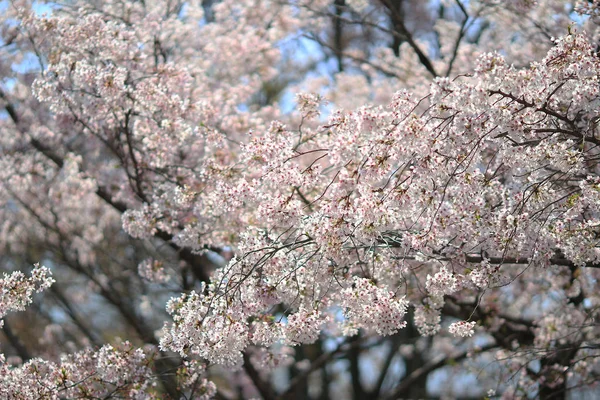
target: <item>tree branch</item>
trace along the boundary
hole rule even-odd
[[[16,334],[12,330],[5,316],[4,319],[4,324],[2,330],[10,343],[17,353],[24,363],[32,358],[31,354]]]
[[[276,394],[268,382],[265,382],[260,376],[259,372],[256,370],[251,361],[247,351],[243,352],[244,366],[245,371],[252,381],[264,400],[274,400],[278,398]]]
[[[393,391],[384,398],[388,400],[394,400],[402,397],[404,393],[409,389],[413,383],[419,380],[419,378],[427,374],[444,366],[448,363],[461,361],[474,353],[482,353],[498,346],[494,343],[483,346],[477,350],[469,350],[458,352],[446,357],[442,356],[427,363],[413,372],[408,376],[403,379],[401,383],[392,390]]]

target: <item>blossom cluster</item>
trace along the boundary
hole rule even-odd
[[[373,106],[334,113],[322,126],[297,133],[276,122],[262,133],[255,131],[241,158],[247,161],[241,175],[223,188],[221,203],[230,211],[255,208],[255,214],[246,217],[252,224],[235,247],[239,256],[215,276],[206,293],[189,299],[184,296],[162,346],[175,350],[191,348],[193,353],[207,354],[206,346],[222,349],[226,342],[232,355],[246,348],[251,330],[247,321],[254,318],[278,321],[273,305],[279,302],[287,305],[286,320],[266,339],[261,329],[259,344],[287,339],[294,343],[315,341],[321,327],[339,321],[345,334],[352,335],[359,329],[385,336],[405,326],[403,319],[409,303],[415,304],[415,324],[423,334],[432,335],[441,330],[441,313],[449,297],[463,296],[502,282],[501,264],[526,263],[537,268],[549,266],[558,252],[575,265],[597,262],[598,252],[593,232],[600,211],[592,181],[580,176],[597,172],[589,161],[596,157],[590,122],[598,117],[600,64],[588,39],[580,33],[559,38],[543,60],[518,70],[496,52],[480,55],[474,75],[453,80],[437,77],[423,100],[399,91],[387,107]],[[472,337],[477,321],[463,321],[451,324],[447,332],[460,337]],[[402,288],[402,283],[418,285],[420,279],[426,292]],[[337,306],[343,311],[342,319],[332,314]],[[230,331],[238,335],[235,344],[230,343]],[[303,108],[313,103],[304,95]]]
[[[328,1],[225,0],[217,2],[108,1],[61,4],[44,16],[25,0],[12,2],[0,19],[0,129],[0,249],[11,261],[43,251],[52,261],[53,270],[78,278],[67,295],[55,294],[81,336],[61,347],[78,350],[93,342],[100,351],[77,351],[54,362],[32,359],[15,368],[1,363],[0,394],[4,397],[109,397],[152,398],[160,395],[177,369],[177,389],[206,398],[218,395],[202,360],[226,366],[237,375],[241,365],[261,366],[260,379],[275,367],[311,371],[308,360],[293,363],[303,345],[322,346],[329,339],[359,335],[366,341],[402,332],[431,336],[400,348],[404,359],[428,354],[423,342],[450,355],[465,338],[487,339],[503,349],[498,355],[526,392],[591,375],[596,368],[598,328],[589,322],[598,319],[600,196],[600,77],[598,1],[578,1],[568,6],[557,0],[443,1],[437,20],[425,22],[434,42],[418,34],[420,21],[402,19],[418,2],[404,1],[400,19],[389,6],[364,0]],[[154,308],[170,295],[160,349],[175,352],[184,359],[179,367],[153,362],[158,353],[141,351],[126,343],[119,349],[103,345],[106,334],[89,329],[67,302],[77,299],[113,309],[143,342],[158,344],[151,327],[164,322]],[[50,271],[36,266],[30,278],[17,271],[0,279],[0,318],[31,303],[33,293],[51,285]],[[309,43],[322,47],[325,61],[288,53]],[[49,325],[44,345],[71,330]],[[295,92],[296,110],[283,112]],[[575,348],[570,360],[554,356]],[[539,373],[528,367],[543,357]],[[328,76],[314,76],[324,68]]]
[[[31,277],[26,277],[21,271],[16,271],[9,274],[5,273],[3,278],[0,281],[0,325],[3,323],[1,318],[11,311],[24,311],[26,306],[31,303],[34,292],[38,293],[50,287],[54,281],[48,268],[36,264],[31,273]]]
[[[153,359],[141,349],[135,349],[130,343],[126,342],[118,348],[108,345],[104,346],[96,352],[86,351],[63,357],[59,363],[50,362],[39,359],[33,359],[18,367],[14,368],[7,364],[4,356],[0,356],[0,395],[4,398],[13,399],[50,398],[78,397],[82,396],[95,398],[118,395],[134,399],[149,399],[160,398],[155,389],[156,382],[150,365]]]

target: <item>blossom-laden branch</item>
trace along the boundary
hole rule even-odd
[[[18,396],[11,386],[30,386],[28,396],[153,398],[164,394],[204,398],[217,395],[203,362],[225,365],[240,382],[226,382],[219,396],[228,397],[227,388],[271,398],[309,391],[306,383],[320,371],[325,395],[336,357],[346,357],[354,397],[385,395],[384,382],[398,352],[406,362],[408,374],[393,392],[400,396],[415,381],[424,386],[429,373],[469,354],[455,351],[462,342],[491,336],[501,351],[495,358],[513,374],[522,371],[515,386],[543,396],[555,387],[567,391],[567,382],[588,382],[595,371],[597,326],[600,197],[598,119],[600,65],[597,52],[597,4],[577,4],[576,10],[588,14],[576,22],[590,31],[565,30],[574,10],[552,0],[537,2],[443,1],[437,20],[406,17],[425,8],[411,1],[223,0],[211,8],[209,2],[77,2],[56,7],[50,15],[39,15],[26,2],[14,1],[0,19],[1,84],[0,188],[3,222],[0,232],[0,250],[12,262],[41,249],[56,271],[80,278],[69,295],[54,295],[79,329],[99,351],[78,349],[72,355],[46,362],[34,357],[16,368],[4,363],[6,397]],[[95,303],[93,291],[107,301],[100,308],[115,311],[126,325],[91,332],[70,303],[83,298],[81,312]],[[374,391],[361,385],[361,359],[401,337],[416,343],[413,349],[392,344]],[[0,313],[28,305],[33,290],[48,283],[16,274],[5,277],[8,286],[26,288],[0,300]],[[164,355],[125,344],[118,349],[104,344],[115,332],[132,333],[144,344],[160,344]],[[298,83],[297,108],[288,114],[272,99],[287,98],[288,82]],[[293,373],[284,394],[271,386],[271,371],[282,367]],[[20,351],[12,322],[4,329],[15,350],[27,360],[37,352]],[[167,298],[171,317],[160,334],[153,330],[163,322],[160,310]],[[345,337],[352,344],[329,353],[324,347]],[[338,67],[326,79],[313,77],[332,64]],[[311,54],[289,56],[288,52],[308,45]],[[42,307],[35,311],[53,321],[57,314]],[[178,352],[171,364],[164,356],[166,351]],[[314,57],[295,72],[290,66]],[[431,358],[441,346],[446,357]],[[529,366],[540,360],[539,372]]]
[[[35,265],[31,273],[31,277],[26,277],[21,271],[16,271],[9,274],[5,273],[3,278],[0,281],[0,327],[3,322],[2,319],[9,311],[24,311],[27,305],[31,303],[34,292],[38,293],[50,287],[54,281],[51,276],[50,270],[44,266]]]
[[[530,268],[545,268],[548,274],[562,275],[564,267],[592,265],[597,262],[598,193],[596,171],[595,121],[600,63],[584,35],[571,35],[558,39],[544,60],[526,69],[516,70],[495,53],[481,56],[474,75],[453,81],[441,77],[433,82],[426,109],[408,93],[400,91],[386,109],[365,107],[353,112],[338,112],[299,147],[294,134],[277,122],[244,147],[245,176],[232,184],[225,203],[230,210],[238,209],[240,201],[255,206],[255,225],[248,229],[237,248],[238,257],[217,273],[205,293],[180,298],[169,306],[176,322],[164,331],[163,347],[184,353],[189,351],[228,365],[239,363],[241,351],[252,343],[268,345],[281,341],[292,345],[315,342],[321,329],[332,324],[344,335],[354,335],[358,329],[390,336],[404,326],[403,315],[409,301],[416,305],[415,322],[423,335],[439,334],[446,296],[463,296],[512,284]],[[478,322],[475,311],[464,320],[451,324],[447,332],[460,337],[473,336]],[[585,291],[595,285],[591,272],[577,276],[578,285]],[[522,272],[504,267],[524,259],[529,261]],[[286,304],[283,316],[274,312],[276,304]],[[579,309],[580,324],[589,310]],[[314,149],[328,149],[325,156],[315,154]],[[528,141],[529,146],[513,146]]]

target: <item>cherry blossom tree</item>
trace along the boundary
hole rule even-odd
[[[0,281],[1,346],[0,395],[10,399],[57,398],[289,399],[504,398],[566,399],[597,395],[600,370],[599,286],[600,272],[600,2],[594,1],[519,0],[499,1],[326,0],[112,1],[37,2],[15,0],[0,2],[0,194],[1,211],[0,248],[4,277]]]

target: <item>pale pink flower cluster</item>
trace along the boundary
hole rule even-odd
[[[123,229],[130,235],[135,238],[143,239],[152,237],[156,232],[156,221],[149,206],[145,204],[142,209],[134,210],[129,209],[122,214]]]
[[[278,368],[289,366],[294,363],[294,355],[293,346],[277,345],[269,348],[259,347],[254,349],[251,358],[253,362],[256,365],[261,367],[262,371],[268,372]]]
[[[441,305],[430,299],[426,299],[426,305],[419,305],[415,306],[414,322],[421,335],[426,336],[432,336],[438,333],[441,328]]]
[[[135,349],[130,343],[125,342],[118,348],[108,345],[102,347],[97,352],[85,351],[64,357],[57,363],[34,359],[16,368],[8,366],[0,355],[0,397],[8,399],[14,399],[79,397],[84,393],[95,398],[109,396],[118,393],[125,397],[133,399],[154,399],[158,398],[154,388],[156,381],[150,366],[152,356],[139,349]]]
[[[24,311],[26,306],[32,302],[32,297],[34,293],[38,293],[50,287],[54,281],[51,276],[51,271],[47,268],[36,264],[31,273],[31,277],[28,277],[20,271],[16,271],[9,274],[4,273],[3,277],[0,281],[0,326],[3,324],[2,319],[9,311]]]
[[[173,327],[165,327],[161,341],[161,347],[167,350],[175,351],[184,355],[188,351],[214,363],[226,365],[232,368],[242,366],[242,352],[248,344],[248,325],[234,309],[230,309],[224,304],[219,305],[219,300],[215,299],[213,304],[208,303],[205,298],[194,291],[186,296],[176,299],[171,299],[166,308],[173,316]],[[211,314],[211,309],[223,310]]]
[[[357,333],[359,329],[363,329],[367,332],[375,332],[380,335],[385,336],[394,334],[400,329],[406,327],[406,322],[404,318],[409,302],[403,297],[397,297],[394,293],[387,290],[376,285],[369,279],[354,277],[351,287],[344,289],[340,294],[340,307],[344,310],[345,322],[348,326],[345,330],[347,334]]]
[[[312,344],[318,339],[322,326],[326,320],[323,320],[320,312],[302,309],[287,318],[287,322],[285,329],[286,337],[290,344]]]
[[[164,263],[158,260],[151,259],[147,259],[138,264],[138,272],[140,276],[146,279],[151,282],[160,283],[165,283],[170,280],[170,276],[164,267]]]
[[[469,337],[473,336],[474,332],[474,328],[477,322],[471,321],[472,322],[464,321],[460,321],[451,324],[448,328],[449,333],[450,333],[456,337]]]
[[[211,22],[199,2],[187,2],[179,14],[165,17],[161,1],[76,3],[47,17],[38,16],[21,1],[5,20],[7,37],[16,36],[25,53],[2,50],[0,68],[7,77],[20,76],[14,67],[24,54],[40,54],[41,74],[26,75],[0,88],[10,94],[5,104],[16,103],[21,122],[0,118],[0,125],[9,133],[0,137],[1,250],[26,251],[29,244],[45,243],[86,272],[102,254],[100,243],[121,226],[133,238],[165,241],[180,256],[220,248],[237,255],[210,276],[211,283],[168,302],[173,321],[164,326],[161,348],[237,368],[246,350],[265,369],[288,364],[291,347],[315,343],[321,335],[393,335],[403,328],[409,304],[414,306],[414,324],[422,335],[441,334],[435,348],[451,349],[459,337],[472,337],[477,323],[504,347],[502,332],[516,324],[534,346],[547,350],[594,340],[598,305],[598,266],[600,213],[598,126],[600,104],[598,2],[577,2],[578,9],[590,14],[577,23],[587,29],[580,34],[568,24],[573,11],[557,0],[528,0],[443,2],[458,12],[461,7],[485,22],[464,26],[446,17],[435,23],[440,45],[428,68],[408,39],[398,48],[356,45],[354,36],[340,55],[340,72],[315,79],[300,78],[297,111],[284,116],[271,99],[264,104],[256,100],[287,62],[283,43],[298,36],[319,38],[331,29],[331,1],[222,0],[213,6]],[[10,385],[25,386],[29,397],[70,396],[81,387],[98,397],[118,387],[120,397],[143,398],[154,383],[141,352],[127,345],[121,352],[106,346],[96,353],[78,353],[59,365],[35,360],[6,374],[3,397],[17,396]],[[50,285],[49,271],[36,268],[30,279],[19,273],[8,274],[1,283],[0,316],[28,305],[34,291]],[[346,0],[342,16],[363,24],[383,9],[366,0]],[[204,366],[189,362],[180,370],[185,385],[197,381],[203,397],[216,395],[214,384],[204,378]],[[138,265],[138,274],[151,282],[164,282],[170,277],[159,262],[148,259]],[[479,320],[455,322],[442,332],[442,314],[461,320],[466,310]],[[90,284],[107,293],[113,276],[102,273]],[[595,363],[582,360],[571,369],[590,376]],[[511,373],[519,372],[534,356],[519,356]],[[332,114],[322,117],[324,97],[332,100]],[[152,314],[148,295],[143,297],[142,312]],[[549,373],[565,373],[561,365],[545,367]],[[577,357],[596,357],[592,346]],[[481,27],[476,43],[469,39]],[[344,33],[354,28],[344,22]]]
[[[416,304],[415,323],[421,334],[430,335],[440,332],[441,312],[448,298],[472,294],[478,288],[487,288],[499,282],[498,260],[513,259],[545,267],[558,250],[577,265],[597,260],[594,230],[600,209],[594,185],[578,187],[562,182],[579,181],[589,156],[575,148],[597,114],[600,65],[586,36],[575,34],[558,39],[543,61],[518,70],[497,53],[481,54],[473,76],[434,79],[428,98],[420,101],[406,92],[398,92],[388,107],[366,106],[353,111],[336,111],[322,127],[299,133],[276,121],[262,131],[253,131],[249,143],[242,148],[243,173],[219,185],[219,201],[227,211],[239,210],[250,225],[236,246],[238,256],[214,276],[206,294],[191,299],[183,297],[172,328],[162,346],[179,351],[187,347],[199,354],[211,353],[205,347],[227,348],[231,356],[245,348],[251,335],[266,345],[285,338],[289,343],[313,343],[337,306],[345,316],[336,320],[349,336],[359,329],[384,335],[400,330],[408,301]],[[265,324],[250,329],[246,322],[250,317],[271,319],[275,303],[290,304],[281,333]],[[472,335],[476,321],[451,324],[451,334],[464,337]],[[407,281],[404,272],[416,269],[414,278]],[[418,279],[426,291],[413,290]],[[553,174],[562,174],[560,183],[552,181]],[[305,107],[315,106],[304,98]],[[410,287],[404,291],[401,280]]]
[[[319,117],[320,113],[319,109],[323,102],[323,98],[319,94],[309,93],[297,93],[296,96],[296,100],[298,107],[298,109],[301,113],[303,117],[309,119]]]
[[[208,400],[214,398],[217,393],[217,388],[215,384],[204,377],[206,370],[206,365],[198,360],[185,360],[182,366],[178,369],[177,374],[180,384],[184,387],[194,387],[194,392],[199,393],[194,397],[200,400]]]
[[[427,275],[426,282],[426,288],[432,296],[442,296],[451,294],[455,292],[459,289],[459,282],[458,278],[445,267],[442,267],[434,276]]]
[[[18,367],[14,367],[7,362],[3,354],[0,354],[0,397],[9,399],[18,398],[56,398],[85,396],[110,398],[116,394],[133,399],[159,399],[155,374],[152,368],[156,351],[150,348],[146,351],[135,347],[128,341],[116,347],[109,345],[103,346],[97,351],[88,350],[61,356],[60,362],[50,362],[38,358],[30,360]],[[36,264],[29,279],[22,272],[15,272],[0,279],[0,319],[9,311],[22,311],[31,302],[33,293],[47,289],[54,281],[49,270]],[[186,387],[192,385],[192,380],[200,394],[198,398],[208,400],[216,395],[216,385],[204,377],[205,365],[198,362],[188,362],[179,377],[181,386]],[[52,335],[60,333],[63,329],[53,324]],[[200,380],[200,384],[196,385],[196,380]]]
[[[283,337],[283,324],[273,322],[257,321],[252,324],[252,328],[251,339],[254,344],[261,346],[270,346]]]
[[[468,276],[474,285],[479,288],[486,288],[491,283],[491,279],[494,275],[493,268],[488,259],[484,258],[478,267],[474,268],[469,274]]]

